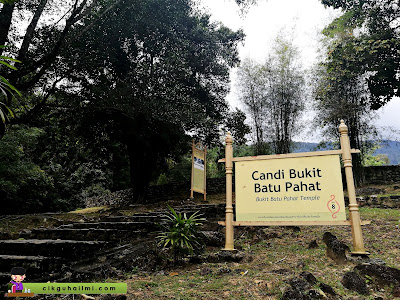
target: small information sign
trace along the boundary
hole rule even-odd
[[[203,151],[196,148],[194,149],[193,158],[193,190],[197,192],[204,193],[204,170],[205,162],[204,151]]]
[[[193,140],[192,147],[192,162],[191,195],[193,199],[193,192],[196,192],[204,194],[204,202],[206,199],[206,148],[202,147],[200,143],[195,144]]]

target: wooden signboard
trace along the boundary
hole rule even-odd
[[[233,158],[232,145],[233,141],[229,132],[226,138],[226,147],[225,158],[219,162],[225,162],[226,172],[226,221],[218,223],[226,227],[226,233],[225,250],[234,250],[234,226],[283,226],[306,225],[348,225],[352,226],[353,249],[352,254],[361,255],[367,255],[364,246],[361,225],[369,224],[369,221],[361,222],[355,191],[351,158],[351,153],[359,153],[359,150],[350,149],[347,127],[342,120],[339,126],[341,149],[336,150],[250,157],[241,157]],[[346,220],[339,155],[341,155],[345,170],[349,200],[350,220]],[[235,162],[236,194],[236,221],[233,221],[232,188],[233,162]]]
[[[283,159],[260,160],[243,161],[235,163],[236,195],[236,221],[342,221],[346,219],[339,155],[328,155],[326,156],[300,157]]]

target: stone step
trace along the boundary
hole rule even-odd
[[[37,255],[49,257],[60,257],[68,259],[77,259],[93,255],[107,245],[107,242],[101,241],[87,241],[65,240],[55,240],[47,239],[43,240],[35,239],[31,239],[27,240],[0,240],[0,255],[24,255],[33,256]]]
[[[216,213],[225,212],[225,210],[226,204],[216,204],[218,205],[210,204],[203,204],[201,205],[197,205],[189,206],[184,209],[186,209],[194,211],[199,211],[203,213]]]
[[[157,222],[161,219],[164,214],[169,212],[169,208],[164,208],[166,209],[152,212],[147,212],[137,213],[130,216],[122,215],[124,216],[104,216],[100,217],[100,221],[119,222],[142,222],[140,221],[149,222]],[[178,213],[186,213],[188,216],[198,211],[203,214],[205,214],[209,217],[213,217],[219,215],[223,215],[225,212],[225,204],[207,204],[193,205],[183,205],[173,208]]]
[[[225,213],[225,204],[220,204],[216,205],[212,204],[203,204],[199,205],[190,205],[178,207],[174,210],[178,213],[185,213],[188,215],[190,215],[197,211],[201,214],[205,214],[209,218],[217,216]]]
[[[30,231],[25,231],[20,233],[20,238],[31,239],[50,239],[55,240],[59,239],[64,240],[92,241],[96,240],[99,241],[118,241],[142,237],[147,235],[147,231],[143,230],[128,230],[106,229],[102,229],[94,228],[96,229],[84,228],[80,229],[76,228],[40,228],[38,229],[33,229]]]
[[[60,258],[39,256],[31,256],[9,255],[0,255],[0,270],[9,271],[16,266],[25,268],[27,272],[27,277],[34,275],[45,273],[50,273],[60,268],[62,261]]]
[[[130,216],[110,216],[100,217],[100,221],[105,222],[149,222],[153,223],[156,222],[160,219],[160,215],[134,215]]]
[[[145,266],[150,269],[156,265],[157,258],[154,250],[153,249],[153,239],[142,239],[140,243],[131,243],[107,249],[106,251],[100,253],[95,257],[90,258],[73,263],[68,266],[73,274],[75,273],[80,274],[68,280],[70,282],[75,281],[77,277],[87,280],[91,280],[94,276],[98,278],[105,278],[118,275],[115,271],[115,269],[124,272],[131,272],[133,268]]]
[[[159,211],[144,213],[137,213],[130,216],[104,216],[100,218],[101,221],[106,222],[150,222],[157,223],[162,222],[164,214],[171,212],[167,209]],[[203,204],[199,205],[185,205],[174,208],[175,212],[183,214],[185,213],[188,217],[192,214],[196,212],[205,215],[209,218],[217,217],[218,216],[223,217],[225,214],[225,204]]]
[[[144,230],[151,231],[159,229],[157,225],[151,222],[83,222],[81,223],[74,223],[60,226],[59,228],[74,228],[78,229],[85,228],[104,229],[127,230],[140,230],[138,229]]]

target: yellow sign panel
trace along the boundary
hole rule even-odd
[[[204,175],[204,170],[205,170],[204,166],[205,162],[204,151],[194,148],[193,159],[193,190],[197,192],[204,193],[205,188]]]
[[[235,163],[236,197],[236,221],[325,221],[346,220],[344,200],[339,155],[320,156],[280,159],[245,161]]]

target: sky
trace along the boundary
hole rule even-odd
[[[300,52],[303,67],[308,70],[316,63],[321,52],[321,30],[335,18],[340,15],[340,11],[324,7],[319,0],[259,0],[257,5],[251,7],[246,15],[241,15],[234,0],[202,0],[201,4],[205,10],[211,14],[213,21],[217,21],[234,30],[243,29],[246,36],[244,44],[239,47],[239,54],[241,59],[248,57],[261,63],[265,60],[278,33],[283,30],[292,34],[293,42]],[[400,132],[400,122],[398,116],[400,112],[400,98],[395,98],[377,112],[376,125],[380,130],[383,138],[400,139],[400,134],[394,134],[388,127],[392,128]],[[231,91],[226,98],[232,107],[237,107],[244,110],[243,106],[237,99],[237,93],[235,87],[236,69],[232,69],[231,74]],[[299,136],[296,140],[305,140],[315,142],[322,140],[318,132],[311,137],[309,131],[304,131],[303,136]],[[305,124],[312,121],[315,112],[307,111],[304,120]]]

